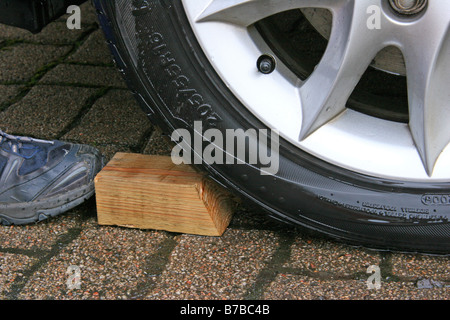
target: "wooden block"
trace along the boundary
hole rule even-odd
[[[175,165],[169,156],[157,156],[127,153],[117,153],[95,178],[96,197],[98,221],[99,225],[113,225],[133,228],[163,230],[175,232],[211,236],[221,236],[228,226],[233,214],[235,203],[230,194],[217,184],[187,165]]]

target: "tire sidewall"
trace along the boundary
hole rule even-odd
[[[273,217],[355,244],[375,248],[437,253],[448,253],[450,249],[450,230],[448,220],[450,216],[450,183],[427,184],[386,180],[363,175],[333,166],[302,151],[280,138],[278,174],[272,175],[261,174],[262,164],[202,164],[201,168],[209,173],[212,178],[264,209]],[[201,121],[203,130],[217,129],[224,133],[228,129],[268,129],[254,115],[249,112],[231,92],[216,73],[203,53],[184,13],[181,1],[130,1],[130,12],[135,18],[138,47],[131,51],[119,30],[120,19],[116,15],[113,2],[98,0],[96,5],[100,12],[100,20],[115,58],[127,81],[147,115],[170,136],[175,129],[186,129],[194,136],[194,122]]]

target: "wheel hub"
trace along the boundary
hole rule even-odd
[[[404,15],[413,15],[417,14],[421,12],[425,9],[426,6],[428,1],[426,0],[389,0],[391,7],[398,13]]]

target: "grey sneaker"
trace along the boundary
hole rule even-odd
[[[48,141],[24,137],[18,137],[7,134],[0,130],[0,221],[2,225],[23,224],[37,222],[62,213],[82,203],[94,194],[94,177],[101,169],[103,165],[102,157],[98,150],[90,146],[67,143],[58,140]]]

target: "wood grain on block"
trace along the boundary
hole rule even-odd
[[[170,157],[125,153],[117,153],[95,178],[98,224],[103,225],[114,225],[134,228],[164,230],[174,232],[213,236],[221,236],[228,226],[233,214],[235,203],[227,191],[188,165],[175,165]]]

